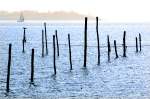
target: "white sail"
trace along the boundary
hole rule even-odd
[[[17,22],[24,22],[24,18],[23,13],[21,13],[19,19],[18,18]]]

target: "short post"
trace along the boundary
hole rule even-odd
[[[98,17],[96,17],[96,27],[97,39],[97,44],[98,56],[98,66],[100,63],[100,49],[99,38],[98,25]]]
[[[12,45],[10,43],[9,45],[8,58],[8,64],[7,77],[6,87],[6,91],[9,92],[9,88],[10,76],[10,72],[11,60],[11,51]]]
[[[138,52],[138,41],[136,36],[136,52]]]
[[[58,39],[57,30],[55,30],[56,41],[57,45],[57,56],[59,56],[59,46]]]
[[[42,30],[42,57],[44,57],[44,30]]]
[[[47,34],[46,23],[44,22],[45,35],[45,39],[46,47],[46,55],[48,55],[48,51],[47,38]]]
[[[34,81],[34,49],[32,49],[31,60],[31,83],[35,82]]]
[[[25,52],[24,48],[26,41],[26,29],[28,29],[24,27],[24,29],[23,27],[24,31],[22,43],[22,48],[23,46],[22,52],[24,53]]]
[[[24,48],[25,42],[23,38],[22,43],[22,48],[23,46],[22,53],[26,52],[25,51]]]
[[[142,42],[141,38],[141,34],[139,32],[139,40],[140,52],[141,50],[141,40]]]
[[[23,30],[24,28],[24,32],[23,39],[26,44],[26,29],[28,29],[24,27]]]
[[[72,70],[72,64],[71,53],[71,49],[70,38],[70,34],[68,34],[68,38],[69,50],[69,56],[70,66],[70,70]]]
[[[56,74],[56,65],[55,56],[56,58],[55,51],[55,35],[53,35],[53,59],[54,71],[55,76]]]
[[[118,58],[117,48],[116,44],[116,40],[114,40],[114,46],[115,50],[116,58]]]
[[[123,40],[123,57],[126,57],[126,31],[124,31]]]
[[[110,53],[111,51],[110,46],[109,35],[107,35],[107,40],[108,52],[108,62],[110,62]]]
[[[85,24],[84,37],[84,62],[83,66],[86,67],[87,55],[87,17],[85,17]]]

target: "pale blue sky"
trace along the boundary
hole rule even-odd
[[[99,16],[105,21],[118,21],[129,22],[133,21],[138,22],[145,22],[149,21],[150,23],[150,1],[148,0],[0,0],[0,10],[13,11],[29,10],[46,11],[74,11],[79,13],[88,14],[95,16]]]

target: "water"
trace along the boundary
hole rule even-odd
[[[85,70],[83,67],[83,54],[84,22],[76,23],[69,22],[67,23],[51,22],[47,22],[48,42],[49,55],[41,59],[41,29],[44,28],[42,22],[27,22],[23,23],[7,22],[8,23],[2,22],[0,25],[0,97],[6,96],[5,88],[6,84],[8,48],[8,44],[12,42],[12,60],[10,82],[10,93],[7,95],[11,97],[29,97],[36,96],[40,97],[45,96],[71,97],[80,96],[102,96],[106,97],[113,96],[150,96],[150,57],[149,46],[144,46],[150,44],[149,39],[150,24],[139,23],[135,24],[126,24],[103,23],[99,24],[100,37],[101,51],[101,64],[97,66],[97,47],[95,25],[94,23],[88,23],[88,50],[87,67]],[[127,45],[132,47],[127,47],[127,58],[122,58],[122,47],[119,47],[118,50],[119,58],[115,59],[114,49],[112,46],[111,59],[111,63],[107,62],[107,47],[103,47],[107,45],[107,35],[110,35],[111,46],[113,44],[113,40],[117,40],[117,45],[122,45],[122,40],[123,32],[125,29],[127,32]],[[56,58],[57,75],[53,77],[53,58],[52,39],[55,29],[59,30],[58,31],[58,35],[60,47],[60,57]],[[35,85],[36,86],[30,85],[30,75],[31,49],[35,47],[35,77],[34,81]],[[72,54],[73,69],[71,72],[69,69],[69,54],[67,36],[69,32],[71,36]],[[135,53],[135,38],[140,32],[142,36],[142,44],[143,44],[141,53]],[[26,35],[27,37],[27,43],[25,47],[25,54],[22,53],[22,49],[23,27],[27,27]]]

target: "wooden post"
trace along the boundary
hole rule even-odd
[[[136,52],[138,52],[138,41],[136,36]]]
[[[46,47],[46,55],[48,55],[48,51],[47,38],[47,34],[46,23],[44,22],[45,35],[45,39]]]
[[[8,58],[8,64],[7,77],[6,90],[8,92],[9,92],[9,88],[10,76],[10,72],[11,60],[11,51],[12,45],[10,43],[9,45]]]
[[[24,27],[24,29],[23,27],[24,31],[22,43],[23,48],[22,50],[23,54],[25,52],[24,48],[26,41],[26,29],[28,29]]]
[[[126,57],[126,31],[124,31],[123,40],[123,57]]]
[[[98,17],[96,17],[96,26],[97,38],[97,44],[98,56],[98,66],[100,63],[100,49],[99,38],[98,25]]]
[[[24,27],[23,30],[24,28],[24,33],[23,38],[25,44],[26,42],[26,29],[28,29]]]
[[[108,48],[108,63],[110,60],[110,53],[111,51],[110,46],[109,35],[107,35],[107,42],[108,46],[107,44]]]
[[[56,58],[55,51],[55,35],[53,35],[53,59],[54,71],[55,76],[56,74],[56,65],[55,56]]]
[[[84,37],[84,65],[82,66],[86,67],[87,55],[87,17],[85,17],[85,24]]]
[[[32,49],[31,60],[31,83],[35,82],[34,81],[34,49]]]
[[[42,57],[44,57],[44,30],[42,30]]]
[[[25,52],[24,49],[25,42],[23,38],[22,43],[22,48],[23,46],[22,52],[24,53]]]
[[[117,48],[116,44],[116,40],[114,40],[114,46],[115,50],[116,58],[118,58]]]
[[[57,56],[59,56],[59,46],[58,39],[57,30],[55,30],[56,41],[57,45]]]
[[[72,62],[71,55],[71,51],[70,38],[70,34],[68,34],[68,38],[69,50],[69,56],[70,66],[70,70],[72,70]]]
[[[141,40],[142,42],[141,38],[141,34],[139,32],[139,40],[140,52],[141,50]]]

